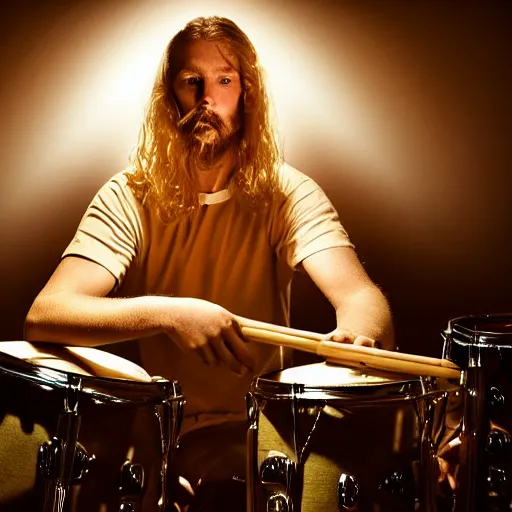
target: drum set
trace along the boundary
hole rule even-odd
[[[512,510],[511,413],[507,402],[512,393],[512,315],[463,316],[449,321],[444,336],[442,359],[329,342],[318,334],[241,319],[242,333],[251,340],[313,352],[325,358],[324,362],[288,368],[256,376],[247,394],[247,436],[246,507],[248,512],[318,512],[322,511],[395,512],[492,512]],[[168,480],[178,439],[185,398],[178,382],[149,376],[142,368],[120,357],[91,348],[31,344],[24,342],[1,342],[0,353],[0,511],[86,512],[170,512],[174,501]]]

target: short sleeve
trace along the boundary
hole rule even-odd
[[[336,210],[322,189],[315,181],[287,165],[283,169],[282,177],[283,203],[274,220],[275,228],[278,235],[277,252],[287,261],[291,268],[295,267],[306,258],[323,250],[336,247],[354,247],[347,233],[341,224]]]
[[[88,207],[80,223],[73,239],[64,252],[62,257],[71,256],[77,256],[85,258],[101,265],[114,275],[117,281],[117,287],[121,283],[128,269],[137,258],[140,251],[142,240],[142,223],[139,205],[128,186],[127,179],[125,173],[121,173],[115,176],[100,189]]]

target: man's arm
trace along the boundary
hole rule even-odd
[[[115,285],[115,277],[101,265],[85,259],[71,256],[63,259],[46,285],[36,298],[25,319],[25,339],[29,341],[43,341],[72,345],[95,346],[148,336],[162,332],[166,334],[183,349],[195,352],[207,364],[215,364],[220,361],[236,372],[240,372],[242,366],[252,367],[252,361],[245,343],[237,333],[235,316],[218,305],[197,299],[176,297],[150,296],[127,298],[110,298],[106,297]]]
[[[347,247],[336,247],[318,252],[304,259],[302,263],[304,269],[328,299],[336,310],[337,326],[337,331],[348,331],[353,335],[357,343],[364,343],[364,336],[380,343],[382,348],[394,350],[395,344],[391,313],[387,300],[381,291],[371,280],[358,259],[354,249]],[[361,340],[356,340],[359,335]]]
[[[86,259],[75,257],[67,257],[62,260],[46,285],[36,298],[27,315],[25,322],[25,339],[29,341],[46,341],[57,343],[93,346],[121,341],[155,333],[161,329],[161,320],[156,301],[150,304],[148,300],[135,299],[125,300],[105,298],[115,285],[115,277],[102,266]],[[146,301],[148,308],[154,309],[153,314],[146,316],[143,306]]]

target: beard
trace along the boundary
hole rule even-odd
[[[233,123],[234,128],[230,130],[220,115],[205,104],[201,104],[178,121],[178,128],[180,131],[185,153],[184,156],[189,169],[194,168],[200,170],[208,170],[217,164],[229,149],[233,147],[237,139],[239,131],[235,123]]]

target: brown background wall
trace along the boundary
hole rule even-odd
[[[267,69],[288,161],[318,181],[332,199],[372,278],[385,290],[393,308],[399,344],[403,351],[440,357],[442,344],[440,333],[450,318],[463,314],[512,311],[509,263],[512,246],[510,222],[512,110],[510,96],[512,88],[510,57],[512,5],[509,1],[325,1],[296,3],[291,1],[207,2],[184,2],[56,1],[32,5],[22,0],[3,7],[0,37],[0,152],[3,161],[0,176],[0,299],[2,308],[0,340],[21,339],[23,319],[34,297],[50,275],[90,199],[100,185],[124,166],[136,139],[140,118],[157,62],[169,37],[195,15],[216,13],[233,18],[253,38]],[[298,275],[293,292],[293,324],[298,327],[327,332],[334,324],[332,308],[307,279]]]

